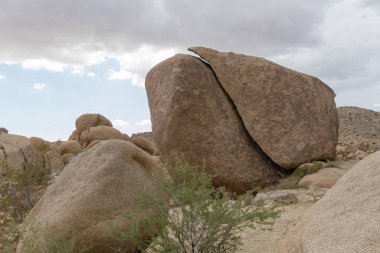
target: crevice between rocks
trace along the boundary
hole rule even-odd
[[[283,168],[277,164],[266,154],[252,137],[249,133],[240,114],[239,113],[237,108],[232,99],[222,85],[219,80],[215,72],[210,64],[204,59],[201,56],[197,55],[200,57],[194,57],[197,59],[201,62],[208,68],[211,70],[219,86],[223,93],[226,97],[229,104],[230,104],[235,115],[243,129],[243,130],[249,141],[254,150],[256,150],[258,154],[262,157],[264,161],[268,161],[275,172],[282,178],[289,175],[292,171]],[[192,52],[196,54],[196,53],[188,49]]]

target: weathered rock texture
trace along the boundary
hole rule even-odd
[[[179,159],[185,160],[192,164],[213,174],[217,174],[214,183],[218,186],[224,185],[230,190],[240,192],[250,189],[255,186],[263,186],[275,182],[278,176],[269,158],[264,154],[247,133],[241,122],[238,114],[228,97],[221,88],[213,72],[206,63],[195,57],[187,55],[176,55],[155,66],[148,74],[146,78],[146,86],[151,114],[153,132],[155,141],[160,150],[163,161],[174,165]]]
[[[347,171],[342,169],[331,167],[327,168],[325,168],[320,170],[316,173],[311,174],[307,175],[300,180],[298,184],[299,186],[307,188],[330,188],[335,185],[335,184]]]
[[[335,94],[332,89],[318,79],[286,68],[262,58],[232,53],[226,53],[202,47],[189,48],[210,64],[220,83],[231,98],[239,113],[247,130],[251,136],[268,156],[276,163],[285,168],[292,169],[303,163],[314,160],[334,159],[338,134],[338,121],[337,112],[334,100]]]
[[[85,130],[87,130],[91,127],[104,126],[108,126],[112,127],[113,126],[111,122],[108,119],[103,116],[99,114],[83,114],[77,119],[75,123],[77,131],[82,132]]]
[[[99,114],[84,114],[79,117],[76,121],[76,130],[74,130],[69,138],[69,141],[78,141],[81,147],[81,150],[88,150],[91,143],[91,147],[97,144],[102,140],[107,140],[116,139],[129,141],[130,139],[128,135],[121,132],[113,127],[112,123],[105,117]]]
[[[116,237],[111,228],[116,227],[123,229],[129,229],[128,219],[122,217],[134,208],[137,200],[141,198],[142,190],[153,197],[160,193],[153,185],[153,181],[160,174],[161,164],[157,158],[150,155],[130,142],[118,140],[106,140],[91,149],[76,156],[48,188],[45,193],[28,215],[25,222],[26,229],[16,253],[28,252],[24,247],[26,241],[30,241],[32,249],[42,247],[43,238],[51,238],[51,235],[60,235],[61,239],[66,239],[73,235],[83,244],[92,246],[91,253],[101,253],[116,252],[112,249],[120,249],[120,252],[136,252],[131,249],[122,251],[122,243],[111,239]],[[151,209],[141,213],[141,217],[147,217],[152,214]]]
[[[131,140],[134,144],[142,149],[147,152],[153,155],[160,155],[159,151],[154,142],[153,142],[146,138],[140,136],[136,136],[138,137],[131,138]]]
[[[337,158],[345,160],[358,160],[363,158],[364,153],[370,154],[380,150],[380,112],[377,112],[367,109],[355,107],[338,107],[339,123],[339,137],[337,149]],[[363,151],[356,154],[358,150]]]
[[[0,134],[0,172],[5,173],[8,171],[21,172],[25,167],[28,162],[32,162],[33,158],[36,155],[33,149],[31,141],[27,138],[23,136],[16,135],[10,134]]]
[[[380,152],[376,152],[358,163],[338,181],[336,185],[328,191],[324,198],[317,202],[310,212],[305,215],[293,230],[289,231],[286,239],[281,251],[281,253],[310,253],[314,252],[323,253],[340,253],[379,252],[380,246],[380,232],[379,234],[380,220],[379,210],[380,204],[380,200],[379,196],[380,192],[379,184],[380,180]]]

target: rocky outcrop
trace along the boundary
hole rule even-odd
[[[223,88],[230,97],[237,109],[245,127],[251,136],[268,156],[276,163],[285,168],[292,169],[303,163],[313,160],[335,159],[335,151],[338,135],[338,117],[334,100],[335,94],[332,89],[318,79],[286,68],[262,58],[232,53],[224,53],[201,47],[195,47],[189,49],[209,63]]]
[[[45,238],[52,234],[59,235],[63,241],[73,235],[83,244],[92,246],[91,253],[103,253],[114,252],[114,249],[123,249],[123,243],[112,239],[116,236],[111,229],[116,227],[125,230],[129,229],[128,219],[123,216],[133,209],[143,192],[152,196],[156,196],[160,193],[154,186],[153,181],[161,176],[161,164],[157,158],[150,155],[130,142],[118,140],[107,140],[100,143],[87,151],[76,156],[48,188],[42,197],[27,216],[24,224],[25,228],[22,239],[18,246],[17,253],[30,252],[26,250],[40,249]],[[151,209],[140,213],[142,217],[148,217],[154,214]],[[24,248],[26,240],[30,242],[29,249]],[[124,252],[136,252],[127,248]]]
[[[152,126],[154,138],[164,161],[173,164],[175,160],[185,160],[218,175],[219,184],[227,187],[245,189],[274,182],[279,178],[273,171],[278,168],[293,169],[302,164],[315,160],[335,159],[336,153],[338,122],[336,107],[334,101],[335,93],[325,84],[316,78],[291,70],[261,58],[229,53],[223,53],[210,49],[198,47],[189,49],[204,59],[183,55],[178,55],[160,63],[149,72],[146,78],[146,86],[151,114]]]
[[[380,203],[378,182],[380,182],[380,152],[376,152],[359,162],[347,173],[341,178],[335,186],[328,191],[324,198],[317,202],[310,212],[303,216],[301,220],[294,229],[289,231],[280,253],[306,253],[310,252],[327,253],[333,252],[338,253],[378,252],[380,247],[380,236],[379,232],[380,222],[380,217],[378,214]]]
[[[89,128],[88,132],[86,137],[88,142],[90,142],[90,143],[95,140],[102,140],[117,139],[121,139],[121,132],[118,130],[114,128],[107,126],[96,126],[98,127],[93,127]]]
[[[101,140],[105,140],[116,139],[129,141],[130,139],[128,135],[121,132],[113,127],[111,121],[99,114],[84,114],[79,117],[76,121],[76,130],[73,131],[69,138],[70,141],[77,141],[80,145],[82,150],[87,150],[90,144],[93,146],[100,142]]]
[[[90,127],[105,126],[113,127],[112,123],[108,119],[103,116],[99,114],[84,114],[79,117],[78,118],[75,123],[76,127],[76,130],[79,132],[83,132],[84,130],[88,130]]]
[[[364,158],[366,154],[368,155],[380,150],[380,112],[376,112],[371,110],[357,107],[338,107],[339,123],[339,137],[337,149],[337,158],[341,160],[359,160]]]
[[[214,182],[216,186],[224,186],[233,191],[242,192],[252,188],[252,186],[263,186],[275,182],[279,177],[274,168],[275,166],[253,141],[246,131],[241,123],[240,118],[232,103],[220,87],[216,78],[209,66],[196,57],[185,55],[177,55],[160,63],[149,72],[146,78],[146,86],[151,114],[152,125],[155,142],[159,148],[163,161],[173,165],[180,160],[184,160],[209,172],[217,175]]]
[[[300,180],[298,184],[300,186],[306,188],[329,188],[333,187],[338,180],[348,171],[340,169],[339,168],[329,167],[330,168],[325,168],[320,170],[316,173],[311,174],[307,175]]]
[[[5,128],[1,127],[0,130],[0,134],[5,133],[7,134],[8,132],[9,131]]]
[[[10,134],[0,134],[0,159],[3,159],[0,162],[1,167],[0,168],[1,173],[12,172],[22,172],[28,162],[32,162],[37,155],[34,151],[31,143],[29,139],[23,136]]]
[[[146,138],[139,136],[132,138],[131,140],[134,144],[152,155],[160,155],[159,151],[154,142],[151,141]]]
[[[74,140],[68,140],[70,141],[66,141],[62,142],[59,146],[59,148],[61,155],[63,155],[69,153],[76,155],[77,154],[81,152],[81,148],[80,143]]]

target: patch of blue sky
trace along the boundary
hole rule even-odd
[[[28,136],[38,136],[49,140],[66,139],[75,128],[75,119],[83,113],[100,113],[111,120],[118,119],[132,124],[150,118],[145,89],[141,87],[132,86],[130,80],[107,80],[109,69],[118,67],[117,61],[109,60],[104,62],[84,69],[84,75],[73,74],[71,69],[67,69],[63,72],[53,72],[45,70],[33,70],[23,69],[20,64],[10,65],[0,64],[0,72],[4,77],[0,82],[0,106],[1,110],[0,127],[6,127],[13,133]],[[35,83],[46,84],[39,90],[34,88]],[[150,130],[149,126],[143,126],[140,131]],[[88,76],[87,73],[94,73],[96,76]],[[132,130],[125,129],[130,135]]]

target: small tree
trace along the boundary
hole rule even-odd
[[[235,252],[241,244],[241,232],[248,227],[253,227],[255,223],[267,223],[276,216],[278,212],[271,212],[261,207],[256,207],[245,204],[250,197],[250,192],[244,195],[237,196],[228,192],[222,187],[216,189],[212,187],[212,176],[198,171],[189,165],[181,165],[171,169],[171,174],[174,175],[174,180],[166,180],[158,182],[157,187],[163,192],[163,197],[153,199],[146,194],[142,194],[141,200],[134,213],[124,215],[131,225],[128,231],[123,230],[113,227],[117,239],[125,243],[128,247],[132,246],[142,251],[153,252],[169,253],[174,252],[189,253],[222,253]],[[148,208],[155,211],[155,218],[140,221],[136,218],[140,212]],[[152,242],[140,241],[142,231],[156,237]]]

